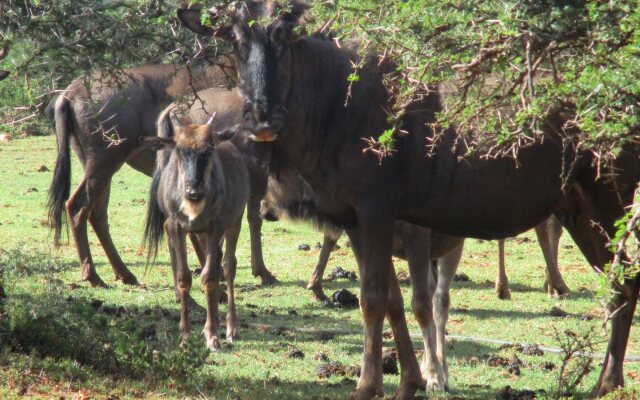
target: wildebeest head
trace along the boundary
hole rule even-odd
[[[288,47],[290,42],[296,39],[300,21],[310,5],[297,1],[289,1],[283,4],[277,1],[267,0],[261,1],[250,0],[237,3],[229,13],[230,20],[226,25],[223,21],[216,29],[201,24],[199,8],[180,10],[179,16],[186,26],[197,33],[215,36],[229,41],[233,46],[237,61],[239,87],[245,102],[243,127],[251,133],[251,138],[255,141],[274,141],[283,124],[285,110],[282,105],[288,93],[290,84],[288,75],[289,63]],[[222,17],[220,10],[210,8],[209,13],[214,23]]]
[[[211,122],[203,125],[187,124],[183,123],[180,119],[172,115],[171,119],[173,135],[169,137],[143,137],[142,142],[144,147],[154,150],[172,150],[176,156],[179,178],[182,183],[184,199],[193,202],[200,202],[204,198],[207,187],[207,177],[211,176],[212,171],[216,164],[215,146],[221,142],[232,137],[238,126],[214,133]]]

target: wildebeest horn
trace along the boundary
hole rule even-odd
[[[213,114],[206,123],[206,125],[210,125],[211,126],[213,122],[216,115],[216,112],[213,113]]]

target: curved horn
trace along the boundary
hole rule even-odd
[[[210,125],[209,126],[213,125],[213,122],[216,115],[216,112],[214,112],[211,117],[210,117],[206,123],[206,125]]]

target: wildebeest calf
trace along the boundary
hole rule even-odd
[[[207,317],[203,332],[209,349],[217,351],[220,347],[218,335],[219,322],[218,318],[219,278],[221,260],[227,285],[228,301],[228,311],[226,321],[226,338],[231,342],[236,336],[237,322],[233,286],[237,263],[235,251],[241,227],[241,221],[249,195],[249,176],[241,155],[232,143],[224,141],[234,134],[232,129],[214,133],[212,124],[198,125],[187,125],[174,116],[171,120],[172,125],[171,136],[145,138],[143,145],[154,150],[162,150],[158,157],[150,194],[149,206],[144,236],[152,250],[156,249],[164,229],[167,233],[170,256],[181,298],[181,318],[182,344],[187,339],[190,329],[188,296],[193,281],[187,263],[185,237],[187,233],[197,233],[205,249],[206,260],[201,276],[207,303]],[[226,241],[225,255],[222,261],[221,243],[224,237]]]

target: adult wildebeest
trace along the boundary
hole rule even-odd
[[[214,351],[220,348],[218,333],[219,322],[218,318],[219,278],[221,260],[227,285],[228,309],[226,321],[226,339],[231,341],[236,337],[237,322],[233,286],[237,262],[235,255],[244,210],[249,197],[249,175],[241,154],[228,140],[232,131],[213,132],[212,124],[198,125],[183,123],[178,117],[172,117],[170,123],[169,136],[145,137],[144,147],[165,152],[158,158],[150,192],[145,237],[151,249],[156,249],[165,229],[175,278],[181,298],[181,315],[180,324],[183,342],[187,339],[190,329],[188,298],[191,287],[191,274],[187,262],[185,237],[187,233],[197,233],[205,249],[206,262],[200,276],[207,302],[207,318],[203,332],[207,341],[207,347]],[[224,237],[226,246],[223,260],[220,246]]]
[[[260,210],[261,217],[269,221],[275,221],[283,218],[311,222],[324,234],[322,247],[315,267],[307,286],[316,300],[323,301],[327,299],[322,288],[323,276],[332,250],[343,233],[342,229],[325,220],[317,210],[313,197],[313,191],[306,182],[296,171],[289,170],[280,173],[277,178],[273,176],[269,177],[267,192],[261,203]],[[557,262],[558,246],[562,230],[560,223],[554,215],[535,227],[536,234],[546,262],[546,275],[544,288],[550,296],[567,296],[569,291],[559,271]],[[496,293],[500,299],[511,299],[505,265],[504,249],[505,239],[498,240],[499,252],[499,266],[495,286]],[[402,231],[397,225],[394,240],[394,256],[402,246]]]
[[[49,221],[55,232],[55,243],[59,241],[63,221],[62,216],[65,206],[82,268],[82,277],[93,286],[105,286],[96,272],[88,241],[87,220],[91,224],[113,268],[116,279],[129,284],[136,284],[137,280],[124,264],[112,241],[109,230],[107,213],[112,176],[126,163],[151,177],[154,165],[155,156],[153,152],[140,148],[138,139],[144,136],[155,136],[157,119],[161,111],[172,101],[209,87],[226,87],[228,83],[228,74],[234,71],[232,63],[222,59],[221,65],[212,65],[203,61],[190,66],[152,65],[127,69],[115,77],[99,71],[88,78],[78,78],[67,87],[55,101],[55,107],[49,106],[47,112],[54,125],[58,143],[58,155],[49,194]],[[255,277],[261,277],[263,283],[274,283],[276,278],[265,268],[260,245],[260,231],[259,202],[264,193],[253,192],[248,209],[248,219],[251,230],[252,254],[252,271]],[[84,168],[84,176],[73,194],[69,199],[70,179],[70,167],[69,144],[73,147]],[[265,187],[266,183],[261,183],[256,187]],[[266,174],[262,179],[266,182]]]
[[[443,100],[436,89],[407,107],[400,127],[410,134],[396,138],[394,153],[380,161],[377,154],[363,151],[363,139],[377,137],[390,127],[385,110],[391,98],[383,83],[383,75],[395,69],[377,58],[362,61],[354,52],[318,37],[300,37],[294,29],[308,6],[297,1],[288,3],[286,9],[273,1],[244,1],[238,3],[229,20],[231,25],[212,27],[202,25],[198,10],[180,10],[180,18],[194,31],[223,38],[233,43],[241,91],[245,100],[244,128],[258,136],[277,137],[277,161],[298,170],[314,191],[319,209],[334,222],[345,227],[359,261],[361,280],[360,305],[364,320],[364,356],[360,380],[351,398],[368,399],[382,392],[382,325],[386,312],[399,323],[405,322],[402,307],[393,307],[396,303],[391,255],[394,223],[397,219],[418,224],[455,236],[499,239],[520,233],[540,223],[553,213],[559,218],[591,265],[601,269],[613,257],[606,246],[608,240],[603,231],[613,237],[614,223],[632,202],[634,191],[640,178],[639,145],[628,141],[610,165],[616,173],[599,180],[592,153],[577,149],[570,144],[576,128],[566,124],[572,108],[558,105],[542,116],[544,137],[522,147],[518,155],[518,164],[510,157],[485,158],[475,155],[464,157],[468,149],[457,141],[458,133],[453,125],[442,131],[431,157],[425,157],[425,144],[434,134],[432,127]],[[640,286],[640,274],[624,278],[613,306],[621,307],[612,319],[611,337],[595,393],[603,394],[623,385],[623,359]],[[413,398],[415,392],[423,383],[406,328],[394,329],[402,370],[397,398]],[[360,65],[358,82],[348,81],[353,65]]]
[[[433,232],[429,229],[397,220],[395,225],[392,255],[407,260],[412,281],[426,275],[428,286],[421,286],[417,281],[413,289],[417,291],[416,297],[428,302],[427,310],[433,310],[433,314],[429,313],[419,320],[424,334],[423,374],[427,377],[428,384],[434,387],[448,387],[448,372],[445,354],[445,337],[450,303],[449,296],[449,288],[458,266],[463,249],[464,239]],[[261,203],[261,216],[267,220],[274,221],[283,218],[311,223],[324,233],[324,240],[318,261],[307,286],[313,293],[315,300],[328,301],[322,287],[322,279],[331,251],[342,234],[343,230],[329,221],[317,210],[312,189],[296,171],[290,168],[279,171],[278,177],[270,176],[267,193]]]

